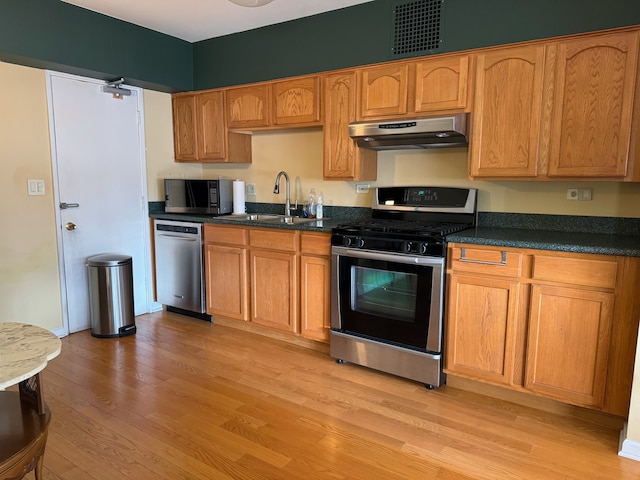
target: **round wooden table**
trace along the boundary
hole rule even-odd
[[[15,480],[23,478],[30,470],[35,470],[35,479],[42,479],[42,464],[51,414],[44,400],[40,373],[46,366],[48,361],[54,358],[60,353],[61,343],[57,336],[45,329],[33,325],[13,322],[0,322],[0,390],[19,383],[19,391],[0,391],[0,475],[0,480],[10,479]]]

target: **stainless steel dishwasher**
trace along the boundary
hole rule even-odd
[[[211,316],[206,314],[205,292],[203,266],[203,247],[202,224],[178,221],[154,220],[156,288],[157,301],[165,305],[167,310],[211,321]]]

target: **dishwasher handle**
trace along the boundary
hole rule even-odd
[[[177,240],[194,241],[199,241],[199,237],[195,235],[191,234],[181,235],[177,235],[158,233],[157,236],[160,237],[173,239]]]

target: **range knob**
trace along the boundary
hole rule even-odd
[[[354,246],[354,237],[346,236],[344,236],[343,239],[343,246],[347,247],[351,247]]]
[[[420,255],[424,255],[427,254],[428,245],[425,243],[421,243],[419,248],[418,250]]]
[[[407,241],[403,243],[403,252],[406,253],[411,253],[413,248],[413,242],[409,241]]]
[[[356,244],[358,248],[364,248],[365,244],[365,240],[362,238],[357,238],[356,240]]]

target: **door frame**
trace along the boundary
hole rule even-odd
[[[58,77],[72,79],[94,84],[99,87],[108,83],[97,79],[49,70],[45,70],[49,127],[49,132],[53,185],[54,209],[56,228],[57,249],[60,281],[60,289],[63,325],[61,328],[56,329],[52,332],[60,337],[69,335],[69,323],[64,250],[64,238],[61,212],[59,207],[60,203],[58,175],[59,174],[53,110],[52,83],[52,77]],[[122,87],[136,92],[136,97],[138,116],[138,128],[139,148],[138,157],[141,176],[142,214],[146,219],[149,215],[148,206],[147,173],[143,92],[141,88],[123,84]],[[152,261],[151,256],[150,221],[143,221],[143,229],[146,311],[150,313],[153,309]]]

